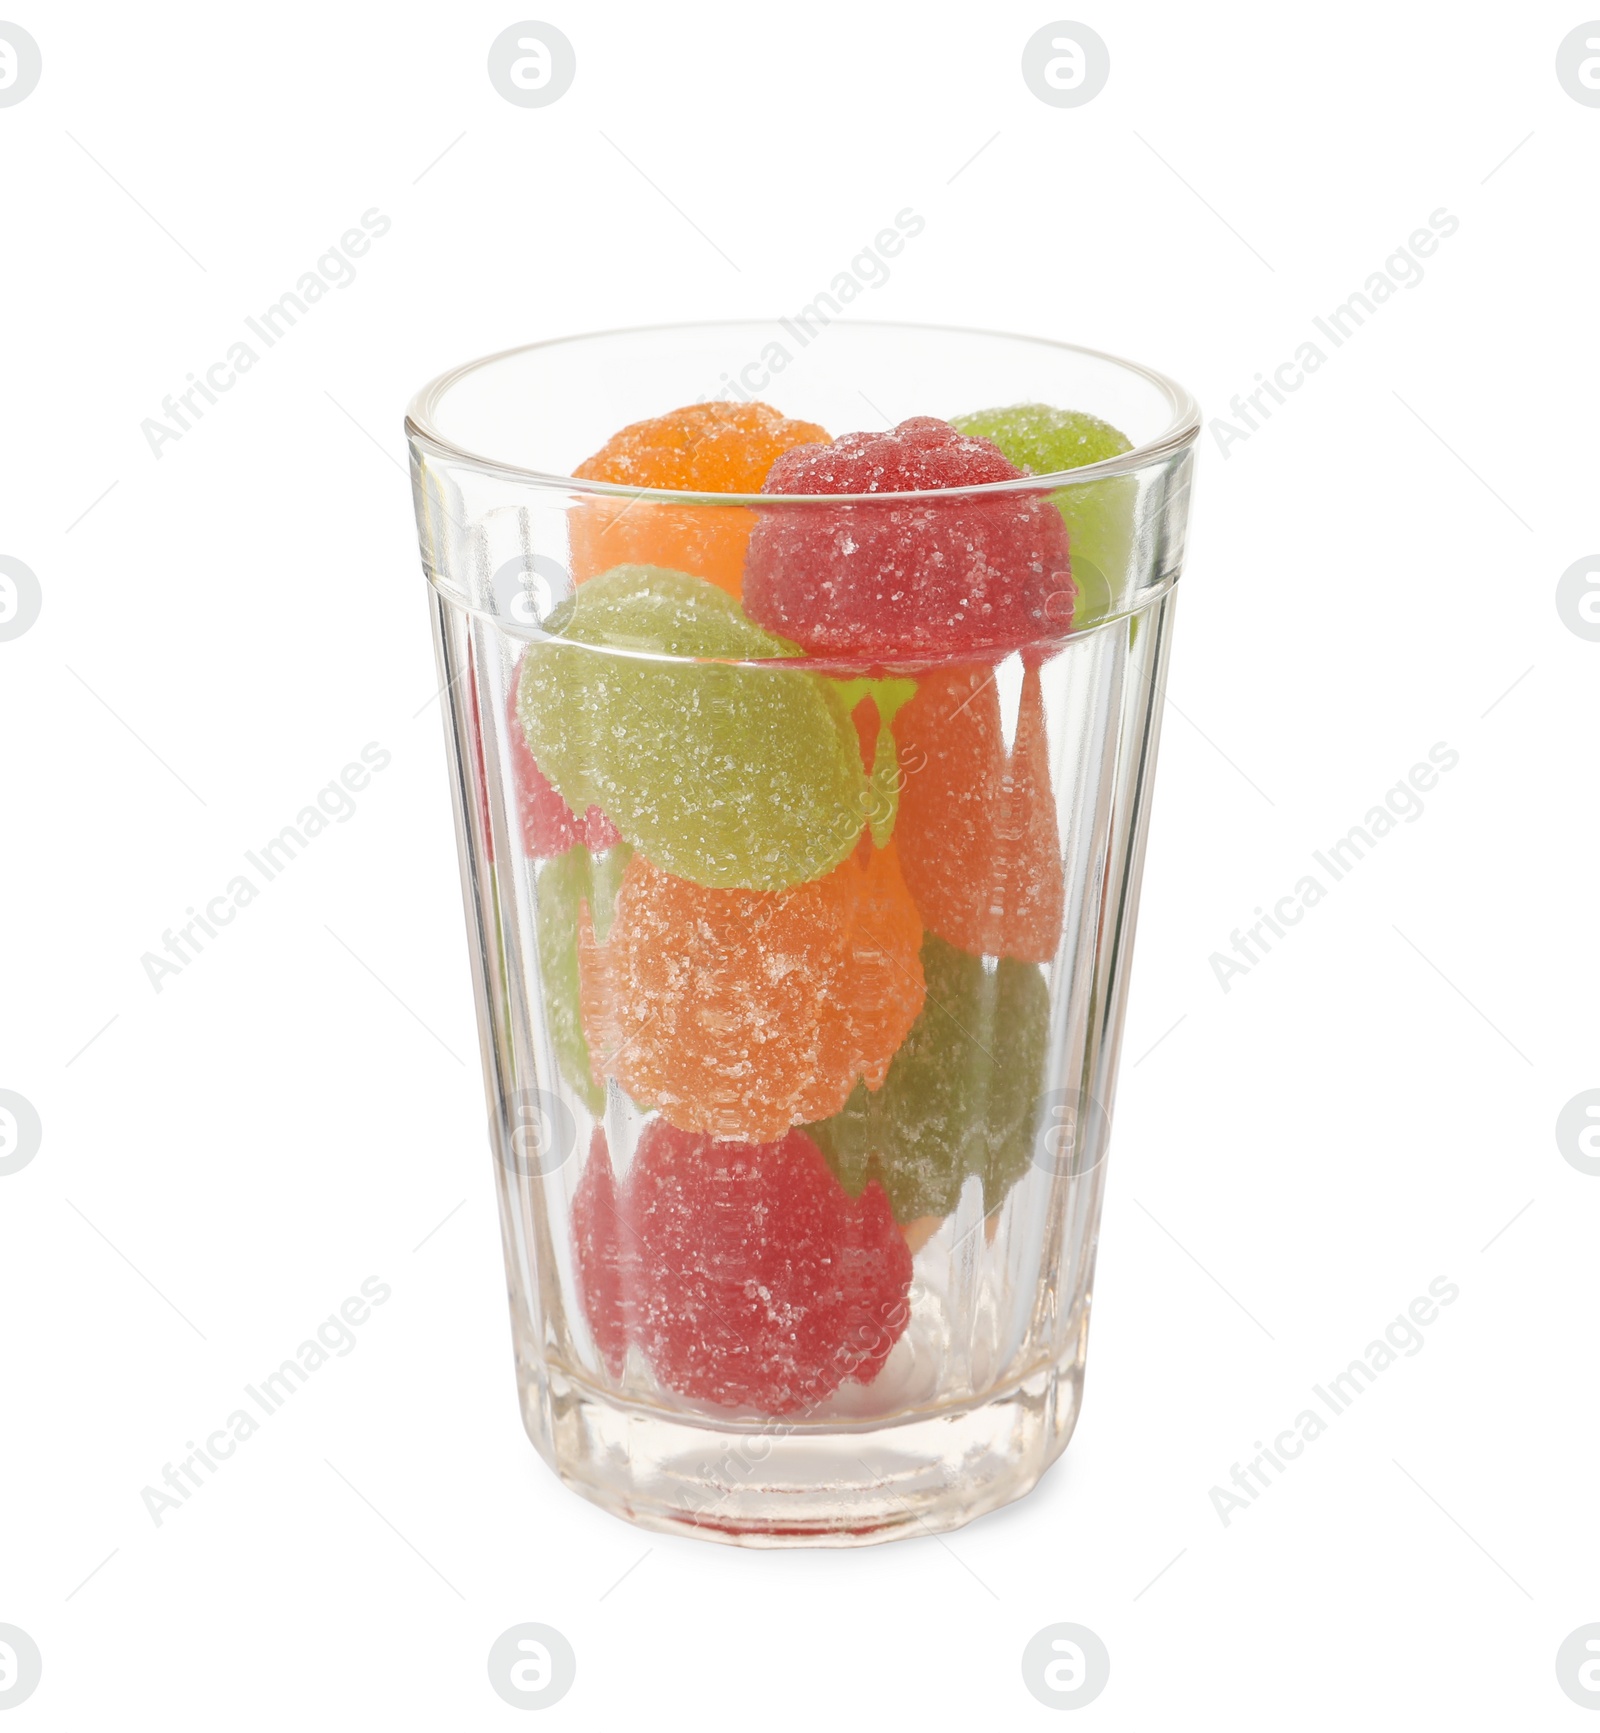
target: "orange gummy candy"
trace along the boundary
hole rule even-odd
[[[610,1073],[637,1102],[655,1107],[678,1129],[757,1142],[779,1139],[792,1127],[837,1113],[860,1078],[874,1092],[923,1005],[922,928],[891,845],[862,863],[854,854],[826,877],[775,892],[706,888],[667,874],[636,852],[626,868],[605,942],[597,941],[586,907],[581,916],[579,951],[582,1019],[597,1080]]]
[[[927,928],[962,951],[1042,964],[1054,959],[1063,921],[1064,881],[1039,672],[1035,666],[1025,672],[1016,735],[1009,757],[1004,747],[999,700],[992,667],[961,667],[927,674],[895,720],[894,731],[904,780],[895,832],[907,885]]]
[[[767,404],[720,400],[690,405],[624,428],[574,471],[575,477],[642,487],[705,493],[758,493],[776,457],[797,445],[830,443],[830,436],[819,425],[789,420]],[[585,501],[572,513],[571,534],[574,577],[579,582],[622,564],[645,564],[687,572],[712,581],[738,599],[741,593],[746,545],[757,520],[750,509],[600,498]]]

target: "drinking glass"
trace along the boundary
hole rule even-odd
[[[756,1545],[851,1545],[951,1528],[1025,1493],[1066,1446],[1079,1412],[1101,1199],[1198,414],[1186,391],[1147,368],[1061,343],[950,328],[774,320],[623,331],[535,344],[457,367],[420,391],[407,416],[416,512],[438,661],[522,1414],[534,1446],[569,1487],[646,1527]],[[835,433],[1032,402],[1092,412],[1132,442],[1125,454],[1047,476],[893,495],[690,494],[572,476],[621,427],[693,402],[758,399]],[[803,611],[817,590],[808,552],[883,535],[960,551],[1018,515],[1066,536],[1071,565],[1029,642],[903,640],[810,655],[744,617],[738,597],[756,568]],[[912,560],[911,590],[936,573]]]

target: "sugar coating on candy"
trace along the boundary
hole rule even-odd
[[[708,888],[667,873],[636,852],[624,873],[609,934],[602,940],[585,926],[579,944],[582,1020],[596,1079],[610,1074],[634,1099],[651,1103],[677,1128],[758,1142],[775,1139],[799,1122],[826,1117],[843,1105],[859,1078],[878,1088],[898,1047],[922,1008],[921,927],[892,848],[847,860],[824,878],[772,893]]]
[[[562,1077],[596,1117],[603,1111],[606,1091],[594,1073],[580,1009],[579,937],[583,919],[591,932],[607,933],[619,884],[631,851],[624,845],[593,855],[580,843],[559,856],[541,862],[535,877],[537,951],[544,1022]]]
[[[1065,886],[1039,669],[1025,669],[1015,737],[1009,755],[1005,748],[995,670],[981,665],[941,669],[924,676],[896,719],[895,730],[901,760],[918,765],[901,792],[895,834],[906,883],[926,927],[965,952],[1043,963],[1054,958],[1062,930]]]
[[[613,1377],[621,1376],[627,1349],[627,1277],[624,1248],[627,1230],[622,1219],[620,1196],[603,1127],[594,1127],[585,1166],[573,1199],[571,1220],[578,1300],[603,1360]]]
[[[520,662],[512,676],[506,703],[510,761],[518,821],[526,857],[544,860],[561,854],[580,842],[594,853],[609,848],[621,839],[600,808],[590,805],[581,821],[541,772],[529,749],[518,713],[518,695],[522,673]]]
[[[625,839],[670,873],[709,886],[775,889],[825,875],[850,852],[861,830],[867,790],[855,730],[831,682],[800,669],[760,669],[729,664],[792,655],[795,648],[752,624],[724,591],[687,573],[625,565],[585,583],[547,622],[552,638],[531,644],[523,660],[517,708],[534,759],[573,811],[598,806]]]
[[[1021,492],[876,503],[861,499],[765,510],[747,549],[743,600],[749,617],[816,652],[935,654],[1028,644],[1058,635],[1070,622],[1074,594],[1066,530],[1048,499]],[[800,446],[777,458],[762,489],[766,494],[865,495],[972,487],[1020,478],[1023,473],[989,440],[969,437],[933,417],[917,417],[883,433],[848,434],[828,446]]]
[[[575,477],[649,488],[666,488],[692,492],[749,494],[758,492],[776,457],[799,444],[826,444],[830,436],[817,424],[788,418],[766,403],[713,400],[684,406],[623,428],[573,471]]]
[[[770,405],[720,400],[690,405],[624,428],[574,470],[575,477],[638,487],[700,493],[753,494],[759,492],[775,459],[795,445],[827,442],[830,436],[819,425],[788,419]],[[574,574],[579,583],[618,564],[643,563],[691,572],[739,596],[746,545],[756,520],[749,508],[605,498],[587,498],[571,514],[571,540]]]
[[[876,1378],[908,1321],[912,1257],[881,1189],[870,1184],[849,1195],[829,1171],[814,1143],[797,1131],[766,1145],[711,1140],[655,1121],[646,1127],[628,1176],[617,1181],[603,1130],[596,1128],[571,1210],[577,1298],[603,1361],[614,1378],[622,1375],[630,1342],[637,1342],[658,1381],[678,1394],[717,1406],[775,1415],[813,1408],[849,1378],[866,1385]]]
[[[645,1130],[628,1177],[625,1211],[637,1268],[631,1288],[633,1333],[657,1378],[673,1392],[707,1404],[774,1415],[803,1411],[825,1400],[848,1378],[870,1384],[906,1326],[912,1260],[881,1189],[869,1184],[853,1199],[832,1175],[814,1143],[798,1130],[763,1144],[718,1141],[655,1121]]]
[[[992,964],[956,949],[929,933],[921,949],[927,996],[922,1014],[897,1054],[879,1091],[858,1087],[840,1114],[807,1129],[846,1188],[854,1194],[874,1180],[883,1186],[899,1223],[927,1227],[924,1217],[942,1218],[955,1210],[966,1178],[975,1173],[982,1181],[985,1212],[992,1215],[1029,1167],[1048,1045],[1050,1007],[1048,990],[1039,967],[1002,958]]]
[[[953,417],[950,424],[967,435],[990,440],[1010,461],[1028,474],[1047,475],[1095,463],[1129,452],[1133,448],[1127,437],[1111,424],[1085,412],[1065,410],[1038,403],[1025,403],[1007,407],[974,412]]]
[[[1132,546],[1137,483],[1133,477],[1116,477],[1059,489],[1051,496],[1067,527],[1075,580],[1080,592],[1072,623],[1081,628],[1108,612],[1124,584]],[[1016,465],[1031,475],[1052,474],[1107,460],[1132,450],[1132,443],[1119,429],[1092,415],[1035,402],[959,415],[951,423],[965,433],[990,440]]]
[[[579,822],[553,786],[543,777],[526,746],[520,725],[513,714],[510,747],[517,811],[525,856],[535,859],[553,858],[572,848],[578,839]],[[515,696],[514,689],[510,698],[514,710]]]
[[[554,858],[579,843],[597,852],[620,842],[619,834],[598,806],[590,805],[580,821],[542,773],[528,751],[520,724],[515,722],[515,688],[509,700],[513,713],[514,729],[510,736],[515,794],[524,852],[530,859]]]

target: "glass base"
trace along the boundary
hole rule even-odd
[[[1041,1369],[1025,1380],[973,1403],[862,1423],[745,1425],[693,1419],[617,1398],[551,1362],[520,1380],[525,1425],[539,1452],[569,1486],[613,1514],[649,1529],[752,1547],[848,1547],[953,1530],[1026,1494],[1067,1445],[1080,1411],[1083,1361],[1080,1357]]]

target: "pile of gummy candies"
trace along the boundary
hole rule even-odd
[[[622,1180],[597,1124],[571,1212],[578,1296],[600,1355],[615,1378],[635,1347],[661,1386],[692,1401],[763,1415],[797,1414],[877,1375],[908,1322],[913,1259],[977,1176],[988,1223],[1028,1166],[1050,1014],[1044,973],[1062,929],[1064,888],[1039,673],[1048,645],[1086,615],[1071,561],[1104,530],[1063,492],[929,493],[1068,470],[1130,450],[1125,436],[1091,415],[1030,405],[840,437],[762,405],[712,401],[623,428],[575,476],[703,496],[692,504],[592,494],[571,509],[575,589],[517,665],[507,706],[523,848],[537,863],[537,938],[545,1021],[563,1076],[599,1120],[608,1078],[652,1115]],[[1020,711],[1007,749],[993,666],[1013,649],[1024,652]],[[716,506],[703,495],[830,495],[813,507]]]

